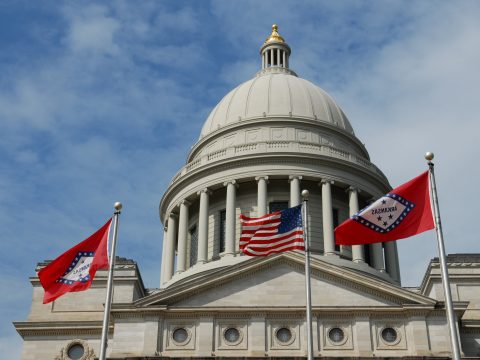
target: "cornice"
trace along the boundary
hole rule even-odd
[[[310,178],[319,180],[323,177],[328,177],[341,184],[346,184],[351,185],[351,179],[339,176],[332,176],[331,173],[321,173],[315,170],[310,167],[322,165],[334,169],[338,169],[347,173],[357,173],[359,177],[367,179],[372,185],[372,189],[360,188],[366,193],[375,192],[371,195],[377,197],[387,192],[391,189],[386,178],[375,173],[360,165],[344,160],[323,155],[305,153],[285,152],[281,153],[275,152],[259,154],[260,153],[227,158],[200,166],[173,180],[165,192],[161,200],[159,208],[161,221],[164,222],[164,217],[166,213],[171,212],[174,208],[172,201],[179,190],[187,188],[196,181],[205,177],[233,169],[240,169],[248,166],[252,166],[261,164],[270,165],[274,164],[276,165],[283,164],[291,166],[296,166],[303,164],[307,165],[302,171],[302,176],[306,181]],[[223,177],[218,177],[214,180],[208,183],[203,183],[197,187],[191,189],[191,191],[182,198],[186,198],[207,187],[211,189],[222,186],[223,182],[230,180],[233,175],[230,174]],[[240,185],[242,179],[253,179],[260,174],[245,172],[235,178]],[[268,167],[267,173],[260,175],[283,175],[288,176],[292,174],[283,174],[269,166]],[[374,192],[373,188],[379,189]],[[362,187],[356,183],[355,186]]]
[[[77,321],[73,320],[68,322],[37,322],[33,321],[23,322],[15,322],[13,323],[18,333],[24,338],[30,336],[50,336],[77,335],[75,336],[84,335],[99,335],[102,331],[102,321]],[[109,324],[109,332],[113,334],[113,324]]]

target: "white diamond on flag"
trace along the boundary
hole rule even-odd
[[[388,232],[399,226],[402,221],[406,218],[415,206],[415,204],[396,194],[389,194],[385,195],[358,213],[352,216],[352,218],[361,224],[368,227],[373,230],[382,233]]]
[[[67,271],[62,277],[57,280],[57,282],[71,285],[77,282],[87,282],[90,278],[89,270],[94,258],[94,252],[79,252],[70,265]]]

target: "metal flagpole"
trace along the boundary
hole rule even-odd
[[[431,160],[433,160],[434,156],[433,152],[427,152],[424,157],[428,161],[430,180],[430,192],[432,196],[433,204],[433,210],[438,247],[442,281],[444,290],[446,311],[450,335],[452,351],[452,356],[453,360],[461,360],[459,341],[456,323],[456,318],[453,307],[450,284],[446,262],[445,250],[441,222],[434,172],[434,165]]]
[[[305,270],[306,292],[306,300],[307,334],[307,348],[308,360],[313,360],[313,345],[312,322],[311,292],[310,269],[310,255],[308,233],[308,228],[307,205],[309,193],[308,189],[301,192],[303,199],[303,204],[302,208],[303,212],[304,243],[305,251]]]
[[[117,233],[119,218],[120,212],[121,214],[122,205],[119,201],[114,204],[115,210],[114,215],[114,225],[112,247],[110,256],[109,275],[108,273],[107,290],[102,330],[101,345],[99,360],[105,360],[106,356],[106,352],[108,340],[108,334],[110,311],[113,293],[113,278],[115,263],[115,256],[117,237]]]

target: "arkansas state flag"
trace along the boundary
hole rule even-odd
[[[107,250],[109,230],[112,219],[109,219],[105,225],[88,238],[58,257],[38,272],[38,276],[45,291],[43,302],[45,304],[50,302],[68,292],[75,292],[85,290],[89,288],[98,269],[108,269],[109,264],[108,259],[108,250]]]
[[[391,191],[338,226],[335,230],[336,245],[355,245],[391,241],[406,238],[434,228],[429,187],[429,172],[427,171],[417,177]]]

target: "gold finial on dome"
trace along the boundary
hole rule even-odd
[[[271,35],[267,38],[264,44],[266,44],[272,42],[279,42],[283,43],[286,41],[279,35],[278,31],[278,27],[277,24],[273,24],[272,27],[272,31]]]

